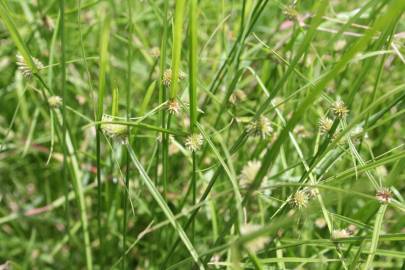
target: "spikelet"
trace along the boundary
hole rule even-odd
[[[101,124],[101,128],[105,135],[116,141],[117,141],[123,144],[127,143],[128,128],[126,125],[110,123],[103,123],[105,124]],[[104,114],[102,117],[102,122],[113,122],[114,118],[108,115]]]
[[[244,101],[245,101],[247,96],[246,95],[243,91],[238,89],[239,90],[234,91],[229,98],[229,102],[233,105],[235,105]]]
[[[392,192],[387,188],[381,188],[381,189],[377,191],[376,196],[377,200],[381,203],[383,204],[387,204],[387,203],[391,202],[392,198]]]
[[[337,229],[332,231],[332,239],[338,239],[347,238],[351,236],[349,231],[346,229]]]
[[[346,117],[349,112],[345,104],[341,99],[337,99],[332,106],[331,110],[337,118],[342,119]]]
[[[48,103],[51,108],[55,108],[55,109],[60,107],[62,104],[62,98],[59,96],[50,96],[48,99]]]
[[[299,209],[306,208],[308,204],[309,199],[308,194],[304,191],[296,191],[292,197],[291,196],[290,202],[293,206]]]
[[[26,62],[23,56],[19,54],[17,54],[16,57],[16,63],[18,67],[18,69],[23,75],[25,77],[28,79],[32,77],[33,73],[33,71]],[[34,57],[32,57],[33,62],[37,69],[40,70],[44,68],[43,64],[36,58]]]
[[[264,116],[260,116],[257,120],[250,122],[247,127],[247,132],[252,135],[255,136],[259,136],[263,139],[270,135],[273,131],[273,128],[271,127],[271,123],[269,119],[268,118]]]
[[[241,186],[246,186],[250,184],[254,181],[255,177],[259,170],[261,166],[261,162],[256,160],[252,160],[254,161],[249,161],[242,169],[241,173],[239,177]]]
[[[170,87],[172,80],[172,71],[171,69],[167,69],[164,71],[163,78],[162,82],[164,86],[169,87]],[[186,74],[182,71],[179,71],[179,80],[181,81],[185,79],[186,78]]]
[[[186,139],[185,144],[186,148],[190,151],[195,152],[199,150],[203,144],[204,140],[203,141],[203,136],[200,134],[192,134]]]
[[[180,106],[179,102],[175,99],[170,99],[167,103],[167,110],[170,114],[175,115],[177,115],[180,111]]]
[[[149,50],[149,55],[153,57],[154,58],[158,58],[160,55],[160,51],[159,47],[154,47]]]
[[[334,121],[327,117],[322,117],[319,121],[319,128],[321,133],[324,134],[328,134],[331,129]]]

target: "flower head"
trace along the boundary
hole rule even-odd
[[[320,229],[321,229],[325,228],[326,224],[326,222],[324,218],[322,217],[320,217],[316,219],[315,222],[315,226],[319,228]]]
[[[160,51],[159,47],[154,47],[150,49],[149,52],[150,56],[152,56],[154,58],[158,58],[160,55]]]
[[[16,58],[17,59],[16,63],[18,67],[18,70],[22,73],[24,77],[29,78],[31,78],[33,74],[33,71],[26,62],[23,56],[17,53]],[[33,63],[39,71],[40,70],[44,68],[43,64],[37,59],[38,58],[32,57]]]
[[[289,20],[293,20],[298,19],[296,18],[300,15],[299,14],[295,8],[293,7],[295,6],[286,6],[283,11],[283,13],[287,18]]]
[[[240,182],[242,186],[245,186],[251,183],[252,183],[255,178],[257,173],[259,170],[261,166],[261,162],[256,160],[252,160],[254,161],[249,161],[242,169],[240,176]]]
[[[204,140],[203,141],[203,136],[200,134],[192,134],[186,139],[185,144],[185,145],[190,151],[195,152],[199,150],[203,144]]]
[[[303,191],[296,191],[292,197],[291,197],[290,201],[293,206],[299,208],[299,209],[306,208],[308,204],[308,200],[309,200],[307,193]]]
[[[50,107],[55,108],[59,108],[62,104],[62,98],[59,96],[50,96],[48,99],[48,103]]]
[[[332,239],[337,239],[346,238],[350,237],[350,232],[346,229],[336,229],[338,230],[333,230],[332,233]]]
[[[164,71],[162,83],[167,87],[170,87],[172,80],[172,71],[171,69],[167,69]],[[182,71],[180,69],[179,74],[179,80],[184,80],[186,78],[186,74]]]
[[[252,134],[254,136],[261,136],[263,139],[268,136],[273,132],[273,127],[272,129],[270,121],[267,117],[263,116],[260,116],[258,119],[248,124],[247,129],[248,133]]]
[[[319,121],[319,128],[321,133],[324,134],[328,134],[331,129],[333,125],[333,120],[327,117],[322,117]]]
[[[243,91],[238,89],[239,90],[234,91],[229,98],[229,102],[234,105],[235,105],[241,102],[245,101],[247,96],[246,95]]]
[[[175,99],[170,99],[167,104],[167,109],[170,114],[178,114],[180,110],[180,106],[179,102]]]
[[[102,118],[102,122],[110,122],[101,124],[101,128],[104,133],[105,134],[112,139],[116,140],[124,144],[125,143],[127,142],[128,128],[126,125],[112,123],[110,123],[114,121],[113,117],[112,117],[108,115],[103,115]]]
[[[308,199],[312,199],[316,197],[319,194],[317,189],[308,187],[307,187],[303,189],[303,192],[307,195]]]
[[[381,188],[378,192],[377,190],[376,196],[377,200],[381,203],[385,203],[384,204],[391,202],[392,198],[392,192],[387,188]]]
[[[349,111],[344,103],[341,99],[337,99],[339,100],[336,100],[334,104],[333,104],[331,109],[335,116],[341,119],[346,117]]]

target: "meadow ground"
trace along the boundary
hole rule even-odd
[[[293,0],[289,1],[253,0],[75,0],[0,0],[0,269],[341,269],[405,269],[405,120],[405,38],[405,0]]]

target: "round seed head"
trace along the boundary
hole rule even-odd
[[[160,51],[159,47],[154,47],[150,49],[149,52],[150,56],[154,58],[158,58],[160,55]]]
[[[392,198],[392,192],[387,188],[383,188],[378,191],[377,190],[376,196],[377,200],[381,203],[385,204],[391,202]]]
[[[235,105],[244,101],[245,101],[247,96],[246,95],[243,91],[238,89],[239,90],[234,91],[229,98],[229,102],[234,105]]]
[[[341,99],[337,99],[339,100],[336,100],[334,104],[333,104],[331,109],[333,113],[334,113],[336,117],[341,119],[346,117],[349,111],[344,103]]]
[[[273,128],[271,127],[271,123],[269,119],[268,118],[264,116],[260,116],[256,121],[252,121],[252,122],[248,124],[247,128],[247,132],[254,136],[259,136],[263,139],[270,135],[273,131]]]
[[[315,221],[315,226],[321,229],[325,228],[326,224],[326,222],[324,218],[322,217],[318,218]]]
[[[185,144],[186,148],[191,151],[194,152],[198,151],[201,147],[203,145],[204,139],[203,141],[203,136],[200,134],[192,134],[186,139]]]
[[[26,62],[23,56],[19,54],[17,54],[16,57],[16,63],[18,67],[18,70],[22,73],[24,77],[29,78],[31,78],[33,74],[33,72],[32,70]],[[37,69],[40,70],[44,68],[43,64],[36,58],[34,57],[32,57],[33,62]]]
[[[104,123],[106,124],[101,124],[101,128],[105,135],[111,138],[112,139],[124,144],[125,143],[127,142],[128,128],[126,125],[111,123]],[[113,117],[112,117],[108,115],[103,115],[102,118],[102,122],[112,122],[114,121]]]
[[[333,122],[330,118],[326,117],[322,117],[319,121],[319,128],[321,133],[323,134],[327,134],[331,130],[333,123]]]
[[[50,96],[48,99],[48,103],[50,107],[55,108],[59,108],[62,104],[62,98],[59,96]]]
[[[303,189],[303,192],[307,195],[308,199],[312,199],[316,197],[318,194],[318,190],[317,190],[314,188],[307,187]]]
[[[306,208],[308,204],[308,199],[309,201],[308,195],[303,191],[297,191],[292,197],[290,200],[291,200],[291,204],[299,209]]]
[[[249,161],[242,169],[240,176],[240,182],[242,186],[246,186],[253,182],[261,166],[261,162],[256,160],[252,160],[254,161]]]
[[[346,238],[350,237],[350,233],[345,229],[336,229],[338,230],[333,230],[332,233],[332,239],[337,239]]]
[[[162,83],[167,87],[170,87],[172,80],[172,75],[173,77],[172,71],[171,69],[167,69],[164,71]],[[182,71],[179,71],[179,79],[180,81],[185,79],[186,78],[186,74]]]
[[[172,99],[168,101],[167,105],[167,109],[170,114],[178,114],[180,110],[180,106],[179,102],[176,99]]]
[[[284,8],[283,13],[287,18],[289,20],[293,20],[298,19],[296,18],[300,15],[299,14],[295,8],[293,7],[295,6],[288,6]]]

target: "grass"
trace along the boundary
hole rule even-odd
[[[404,121],[405,103],[404,58],[405,4],[402,0],[322,1],[203,1],[191,0],[123,1],[57,0],[32,2],[1,0],[0,5],[0,170],[0,270],[7,266],[13,269],[359,269],[404,269],[405,175]],[[23,60],[16,62],[17,53]]]

